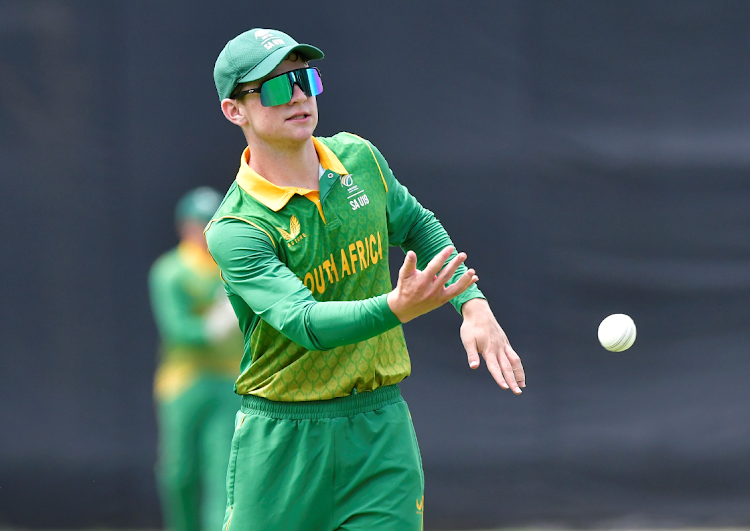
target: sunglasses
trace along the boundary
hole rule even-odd
[[[261,104],[266,107],[276,106],[286,104],[291,100],[295,84],[298,84],[303,92],[309,97],[316,96],[323,91],[322,81],[319,70],[313,67],[306,67],[283,73],[268,79],[257,88],[250,89],[239,91],[230,96],[231,99],[236,99],[247,94],[256,93],[260,93]]]

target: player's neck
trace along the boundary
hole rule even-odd
[[[314,190],[318,190],[319,160],[312,139],[311,137],[305,142],[298,145],[290,145],[279,147],[260,142],[249,142],[250,156],[249,167],[270,182],[278,186],[296,187]]]

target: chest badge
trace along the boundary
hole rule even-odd
[[[350,174],[340,176],[340,180],[342,187],[346,188],[348,194],[347,198],[352,211],[354,211],[369,204],[369,199],[365,193],[364,189],[360,189],[358,185],[354,183],[352,175]]]
[[[291,215],[290,222],[289,231],[283,228],[277,227],[277,229],[280,233],[284,240],[288,242],[290,246],[295,244],[305,237],[305,234],[301,232],[301,225],[298,219],[295,215]]]

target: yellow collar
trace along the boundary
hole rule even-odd
[[[218,273],[218,267],[207,250],[196,244],[188,241],[181,241],[178,246],[178,254],[188,268],[199,274],[206,275]]]
[[[290,198],[296,194],[306,197],[315,203],[319,203],[319,191],[302,188],[285,186],[278,186],[268,181],[248,166],[250,154],[248,147],[242,152],[241,163],[236,179],[239,186],[245,191],[273,211],[278,211],[286,205]],[[347,170],[332,151],[314,137],[311,137],[321,165],[326,170],[331,170],[340,175],[348,175]]]

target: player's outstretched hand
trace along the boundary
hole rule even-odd
[[[453,251],[453,246],[447,246],[430,261],[423,271],[417,270],[417,257],[413,251],[408,251],[403,264],[399,271],[399,276],[397,286],[387,297],[389,307],[403,324],[419,316],[435,309],[461,293],[478,280],[474,270],[469,269],[454,283],[446,288],[446,283],[451,279],[456,270],[466,259],[466,253],[459,253],[447,265],[443,266]]]
[[[464,319],[460,332],[461,338],[467,353],[469,365],[473,369],[479,368],[480,362],[479,353],[484,357],[489,371],[497,383],[504,389],[510,389],[517,395],[522,393],[521,388],[526,386],[524,370],[519,357],[511,346],[505,333],[496,320],[486,300],[482,299],[473,299],[466,302],[462,307],[462,312]]]

